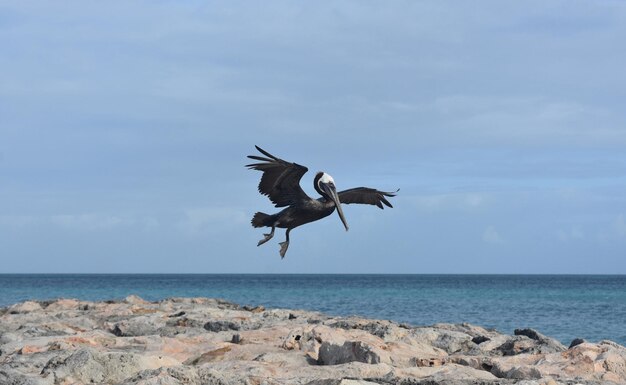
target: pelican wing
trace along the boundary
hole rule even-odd
[[[307,194],[302,189],[300,185],[300,181],[302,177],[308,170],[308,168],[298,164],[285,161],[274,156],[257,146],[254,147],[266,157],[250,155],[247,157],[261,162],[245,165],[250,169],[258,170],[263,172],[258,188],[260,193],[269,197],[276,207],[284,207],[309,198]]]
[[[389,201],[384,197],[394,197],[399,190],[392,192],[384,192],[372,188],[362,187],[358,187],[339,192],[338,195],[341,203],[350,204],[356,203],[357,204],[366,204],[375,205],[384,210],[383,204],[391,208],[393,207]]]

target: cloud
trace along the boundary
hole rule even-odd
[[[483,241],[487,243],[493,244],[497,244],[505,242],[504,241],[504,240],[497,231],[495,227],[493,226],[488,226],[484,231],[482,237]]]
[[[40,217],[35,216],[23,215],[4,215],[0,217],[0,226],[12,227],[12,228],[28,226],[42,222]]]
[[[419,210],[428,211],[455,210],[468,210],[475,209],[482,206],[486,203],[487,198],[484,194],[478,193],[459,193],[457,194],[443,194],[419,195],[405,198],[408,200]]]
[[[76,239],[89,245],[121,236],[135,239],[148,228],[162,235],[136,253],[150,261],[156,243],[162,255],[201,255],[205,238],[216,245],[216,252],[236,253],[218,243],[231,244],[250,234],[249,220],[254,210],[273,210],[268,200],[255,192],[259,176],[242,167],[256,143],[279,156],[312,167],[301,185],[310,193],[312,174],[319,169],[331,171],[343,188],[363,186],[401,190],[391,211],[379,212],[372,208],[348,208],[364,219],[382,243],[407,248],[393,255],[414,255],[417,226],[432,231],[419,242],[423,255],[436,254],[444,236],[462,252],[469,242],[511,243],[498,229],[541,250],[559,247],[559,258],[586,254],[596,243],[595,233],[602,230],[607,244],[622,253],[626,227],[623,213],[626,167],[623,91],[626,87],[626,51],[614,48],[626,39],[626,3],[617,1],[586,3],[562,0],[512,4],[493,0],[476,4],[441,1],[392,3],[384,7],[365,2],[307,3],[276,1],[249,6],[238,2],[87,2],[73,0],[61,3],[10,2],[0,12],[3,58],[0,85],[0,227],[14,245],[7,252],[27,250],[12,233],[34,240],[50,229],[68,264],[83,257],[70,249]],[[382,261],[381,270],[403,270],[414,261]],[[43,255],[47,247],[34,244],[24,255]],[[227,261],[208,266],[199,258],[197,266],[224,271]],[[346,266],[362,256],[352,248],[345,256]],[[316,250],[306,249],[301,260],[316,260]],[[284,271],[301,272],[304,265],[294,264]],[[250,271],[264,267],[263,262],[251,261]],[[474,265],[460,262],[457,269],[475,269]],[[558,191],[574,191],[565,197],[556,196]],[[374,262],[377,250],[365,251]],[[499,254],[499,247],[480,250]],[[330,263],[327,271],[342,272]],[[399,242],[398,233],[411,234]]]
[[[96,231],[134,226],[147,230],[157,228],[160,222],[154,217],[136,217],[132,215],[117,215],[97,213],[84,213],[80,214],[62,214],[42,216],[32,215],[10,215],[0,216],[0,225],[13,228],[43,225],[49,225],[60,228],[83,231]]]
[[[557,236],[560,241],[565,242],[573,240],[581,240],[585,239],[585,235],[581,227],[579,226],[575,226],[567,230],[558,230],[557,232]]]
[[[176,225],[179,230],[188,235],[194,236],[209,233],[220,233],[226,228],[234,226],[239,226],[250,222],[250,217],[241,208],[227,207],[198,207],[184,210],[183,217]]]

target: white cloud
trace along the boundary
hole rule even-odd
[[[131,218],[112,215],[84,214],[77,215],[55,215],[50,217],[50,223],[64,227],[72,228],[70,227],[93,229],[104,229],[111,228],[123,225],[130,225],[135,221]]]
[[[560,241],[565,242],[573,240],[581,240],[585,239],[585,234],[580,226],[572,226],[569,230],[565,230],[561,229],[557,231],[557,236]]]
[[[178,229],[189,235],[196,235],[209,232],[220,232],[226,226],[241,225],[250,221],[249,217],[242,209],[230,207],[198,207],[184,210],[183,218],[176,225]]]
[[[493,244],[503,243],[505,241],[504,240],[497,231],[494,226],[488,226],[484,231],[482,237],[483,241]]]
[[[77,230],[102,230],[123,227],[137,226],[146,229],[152,229],[158,226],[159,223],[157,219],[152,217],[136,217],[132,215],[118,215],[95,213],[83,213],[79,214],[60,214],[44,216],[22,215],[18,215],[0,216],[0,225],[8,227],[22,227],[42,225],[50,225],[61,228]]]
[[[41,223],[41,219],[35,216],[21,215],[4,215],[0,217],[0,225],[8,227],[22,227],[31,225]]]
[[[451,210],[468,210],[477,208],[484,205],[487,199],[484,194],[476,193],[461,193],[457,194],[443,194],[423,195],[415,196],[408,198],[418,210],[428,211]]]

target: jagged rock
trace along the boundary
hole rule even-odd
[[[252,306],[246,305],[242,307],[242,309],[253,313],[260,313],[266,310],[264,306]]]
[[[372,347],[367,344],[360,341],[345,341],[341,346],[330,342],[322,342],[318,355],[318,364],[323,365],[336,365],[355,361],[370,364],[377,364],[381,362],[381,357]]]
[[[14,370],[10,369],[0,369],[0,385],[53,385],[53,381],[48,381],[32,376],[27,376]]]
[[[43,309],[41,305],[37,302],[33,301],[27,301],[13,305],[8,308],[8,312],[11,314],[23,314],[41,310]]]
[[[231,339],[231,343],[238,344],[242,342],[242,339],[240,334],[233,334],[232,338]]]
[[[434,327],[424,327],[411,330],[411,334],[417,338],[426,341],[433,346],[443,350],[449,354],[467,352],[473,349],[476,344],[472,340],[471,336],[462,332],[450,330],[441,330]]]
[[[136,305],[140,305],[149,304],[149,302],[140,297],[136,295],[128,295],[124,300],[125,303]]]
[[[160,328],[166,326],[166,323],[164,319],[160,317],[148,316],[139,316],[118,322],[111,328],[111,332],[115,335],[119,337],[143,336],[147,335],[158,334]]]
[[[545,354],[562,352],[566,350],[565,346],[556,340],[545,336],[542,334],[532,329],[516,329],[514,333],[515,337],[506,340],[506,341],[496,348],[496,350],[505,356],[511,356],[521,354]]]
[[[540,372],[537,368],[529,366],[508,366],[504,363],[498,363],[492,367],[491,372],[494,375],[499,378],[513,379],[526,380],[538,379],[542,377]]]
[[[282,344],[282,347],[287,350],[291,350],[296,349],[300,350],[302,345],[304,332],[303,329],[296,329],[289,332],[289,333],[285,338]]]
[[[380,338],[385,338],[386,335],[388,335],[393,327],[392,323],[388,321],[369,321],[363,322],[363,320],[347,319],[343,319],[330,323],[329,326],[346,330],[355,329],[362,330]]]
[[[546,336],[540,333],[533,329],[527,328],[525,329],[515,329],[514,334],[526,336],[537,342],[540,346],[539,350],[543,353],[561,352],[566,350],[565,346],[555,339]]]
[[[433,385],[503,385],[626,384],[626,348],[609,341],[596,343],[582,342],[566,350],[557,342],[531,329],[519,329],[514,336],[468,324],[438,324],[427,327],[414,327],[389,321],[334,317],[301,310],[246,308],[226,301],[206,298],[174,298],[153,302],[130,296],[122,301],[89,302],[69,299],[27,302],[0,309],[0,385],[50,385],[95,383],[141,385],[258,384],[267,385],[307,384],[332,385],[376,384]]]
[[[570,344],[568,348],[569,349],[570,349],[576,346],[586,342],[584,339],[579,338],[575,338]]]
[[[478,345],[484,342],[490,341],[491,339],[485,336],[476,336],[471,339],[472,342]]]
[[[233,330],[237,331],[241,328],[240,324],[230,321],[210,321],[206,323],[203,328],[211,332],[217,332]]]
[[[344,379],[325,379],[323,380],[315,380],[307,383],[306,385],[381,385],[377,382],[373,382],[364,380]]]
[[[125,379],[145,368],[152,368],[171,365],[177,362],[170,359],[159,357],[139,356],[132,353],[109,352],[103,353],[87,348],[83,348],[73,352],[65,357],[61,356],[56,357],[50,360],[43,369],[41,373],[44,378],[52,375],[52,378],[59,379],[65,378],[78,380],[87,383],[107,383],[123,381]]]

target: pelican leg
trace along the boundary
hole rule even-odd
[[[287,229],[286,234],[286,241],[284,242],[280,242],[279,245],[281,246],[280,251],[280,255],[282,260],[284,258],[289,245],[289,233],[291,230],[292,229]]]
[[[271,232],[263,235],[266,237],[258,242],[257,246],[259,246],[267,242],[273,237],[275,229],[275,226],[272,226]]]

